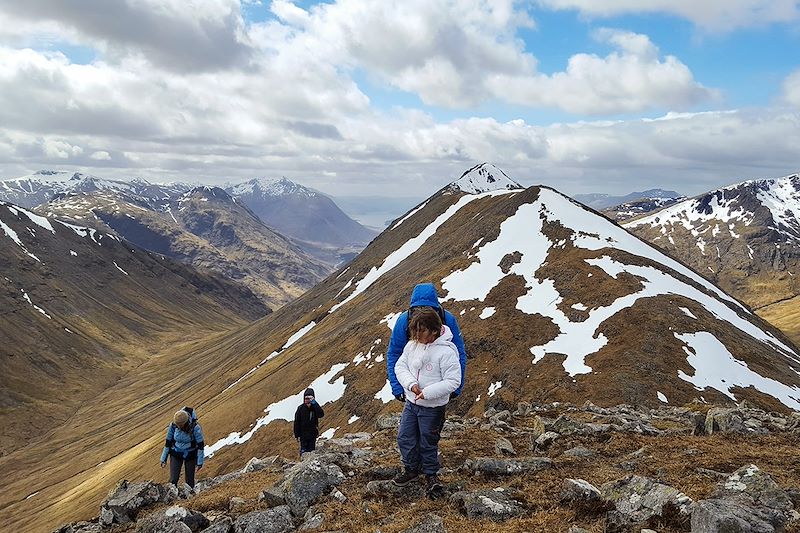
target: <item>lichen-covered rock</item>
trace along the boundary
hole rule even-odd
[[[224,517],[214,522],[209,528],[202,531],[202,533],[230,533],[233,529],[233,522],[231,518],[227,517]]]
[[[338,465],[325,463],[319,458],[315,458],[299,463],[289,470],[281,487],[284,493],[286,501],[295,516],[301,516],[306,512],[307,508],[319,498],[330,492],[331,488],[345,481],[346,477]]]
[[[317,512],[313,509],[310,508],[306,514],[304,518],[304,522],[298,529],[302,531],[317,529],[321,527],[325,519],[325,514],[321,512]]]
[[[81,521],[66,525],[65,525],[53,531],[53,533],[99,533],[103,531],[102,526],[98,523],[94,523]]]
[[[744,419],[741,412],[737,409],[729,408],[714,407],[709,410],[706,416],[705,427],[705,433],[711,436],[714,432],[745,434],[749,432],[744,423]]]
[[[291,510],[288,506],[281,506],[269,510],[252,512],[241,516],[234,522],[234,529],[235,533],[282,533],[290,531],[294,528]]]
[[[166,487],[151,481],[133,483],[123,480],[110,492],[108,497],[101,506],[99,523],[106,527],[115,524],[121,524],[135,521],[141,509],[156,503],[171,503],[177,495],[174,486]]]
[[[278,469],[282,467],[284,463],[284,461],[282,457],[276,455],[262,459],[254,457],[249,461],[242,470],[243,473],[249,473],[269,469]]]
[[[375,425],[377,430],[396,429],[399,427],[401,417],[401,413],[390,413],[379,416],[376,420]]]
[[[692,508],[691,521],[691,533],[772,533],[776,532],[775,523],[780,521],[775,512],[765,512],[750,505],[743,501],[738,502],[730,499],[710,499],[697,502]]]
[[[600,490],[590,483],[582,479],[565,479],[560,495],[561,501],[566,502],[592,502],[601,500],[601,494]]]
[[[596,453],[592,450],[582,447],[578,446],[565,451],[563,455],[568,457],[585,458],[592,458]]]
[[[529,457],[514,459],[502,459],[490,457],[481,457],[473,459],[468,459],[464,464],[464,469],[477,473],[493,475],[515,475],[535,472],[552,467],[553,463],[551,459],[544,457]]]
[[[136,523],[136,533],[196,533],[206,528],[209,524],[209,520],[203,515],[180,506],[172,506],[164,510],[152,514]]]
[[[403,530],[399,533],[448,533],[444,525],[442,518],[435,514],[429,514],[418,524]]]
[[[561,415],[554,421],[550,430],[559,434],[563,435],[586,434],[590,432],[583,423],[578,422],[571,419],[565,415]]]
[[[671,507],[688,519],[692,502],[690,498],[672,487],[657,482],[649,478],[633,475],[620,480],[607,483],[600,488],[602,499],[614,505],[614,509],[607,513],[607,522],[613,527],[623,528],[642,523],[653,517],[660,517]]]
[[[279,487],[269,487],[258,494],[258,501],[270,508],[286,505],[285,492]]]
[[[365,492],[368,497],[381,498],[389,496],[396,497],[406,497],[415,498],[424,496],[426,492],[425,486],[423,482],[413,482],[403,487],[396,486],[391,480],[378,480],[369,482],[366,486]]]
[[[712,497],[717,498],[726,498],[744,495],[752,499],[757,506],[773,509],[784,515],[788,514],[794,507],[792,500],[777,484],[769,475],[754,465],[750,464],[739,469],[722,482],[717,485]]]
[[[523,514],[525,510],[520,503],[509,496],[507,489],[500,488],[492,490],[483,490],[471,492],[461,491],[452,495],[450,499],[469,519],[489,519],[495,521],[503,521]]]
[[[536,447],[540,449],[545,449],[549,447],[556,440],[560,437],[559,433],[551,431],[547,431],[538,437],[535,442]]]
[[[514,448],[511,442],[507,439],[503,437],[499,437],[495,443],[495,453],[498,455],[516,455]]]

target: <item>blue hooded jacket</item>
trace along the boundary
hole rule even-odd
[[[196,454],[197,462],[197,466],[203,465],[204,459],[204,437],[200,425],[196,422],[197,418],[193,409],[190,413],[189,426],[193,427],[193,431],[196,447],[192,447],[192,434],[177,427],[174,423],[170,423],[167,429],[166,440],[165,446],[161,455],[161,463],[166,462],[168,454],[173,454],[182,457],[184,460]]]
[[[397,396],[403,394],[404,390],[402,386],[398,381],[395,372],[395,365],[408,341],[408,310],[399,316],[393,329],[387,353],[387,372],[393,395]],[[453,335],[452,341],[458,350],[461,369],[461,383],[453,395],[460,395],[465,381],[466,363],[466,352],[463,339],[455,316],[445,310],[444,324],[449,327]],[[410,307],[428,306],[439,310],[440,305],[434,285],[430,283],[423,283],[415,286],[412,292],[410,303]]]

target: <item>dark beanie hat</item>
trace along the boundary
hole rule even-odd
[[[304,396],[315,396],[315,393],[313,388],[307,388],[305,391]]]

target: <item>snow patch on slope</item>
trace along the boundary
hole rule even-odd
[[[675,337],[685,343],[684,350],[687,354],[687,361],[695,370],[694,375],[690,376],[679,370],[677,375],[682,379],[695,385],[698,389],[703,390],[709,387],[716,389],[733,400],[738,401],[731,391],[733,387],[752,387],[777,399],[791,409],[800,410],[800,388],[788,386],[775,380],[762,376],[750,369],[746,363],[735,358],[725,346],[713,334],[706,332],[680,334],[675,333]]]
[[[293,421],[297,406],[303,403],[303,393],[307,387],[302,387],[298,393],[271,404],[264,410],[265,416],[257,419],[252,428],[244,434],[240,432],[233,432],[206,448],[206,456],[210,457],[224,447],[246,442],[261,428],[276,420]],[[347,367],[349,363],[342,363],[331,366],[330,370],[317,378],[308,386],[315,389],[317,401],[322,405],[337,401],[343,396],[347,386],[344,382],[344,375],[333,381],[334,377]]]

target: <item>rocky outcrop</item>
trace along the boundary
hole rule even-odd
[[[280,486],[283,491],[287,504],[295,516],[303,516],[309,506],[322,496],[330,492],[331,488],[343,482],[346,478],[340,467],[324,461],[317,457],[313,457],[292,467],[286,474],[285,479]]]
[[[513,517],[522,515],[525,511],[524,507],[517,501],[509,496],[510,489],[499,488],[492,490],[483,490],[470,492],[464,491],[457,492],[450,497],[450,501],[456,505],[467,517],[475,519],[489,519],[495,521],[502,521]]]
[[[690,514],[691,499],[674,488],[645,477],[637,476],[629,476],[620,480],[604,484],[600,489],[602,499],[613,504],[615,508],[607,513],[607,524],[613,528],[624,529],[639,524],[643,524],[654,517],[660,517],[670,511],[677,511],[688,521]]]
[[[693,509],[691,523],[693,533],[709,533],[722,531],[771,533],[775,531],[781,531],[794,512],[794,504],[788,493],[780,488],[770,476],[752,464],[741,468],[719,483],[710,499],[697,502]]]
[[[234,524],[234,533],[282,533],[290,531],[294,529],[292,514],[289,506],[281,506],[270,510],[252,512],[239,517]]]
[[[209,525],[209,521],[205,516],[200,513],[194,512],[180,506],[173,506],[162,511],[151,514],[144,519],[137,522],[136,533],[195,533],[205,530]]]
[[[101,507],[99,521],[101,525],[108,526],[115,524],[121,524],[135,521],[140,510],[155,503],[170,503],[178,497],[178,489],[173,485],[161,485],[148,481],[133,483],[123,480],[110,492],[108,497]]]
[[[476,473],[491,475],[515,475],[535,472],[552,467],[553,463],[551,459],[544,457],[531,457],[515,459],[501,459],[490,457],[481,457],[473,459],[468,459],[464,464],[464,469]]]

